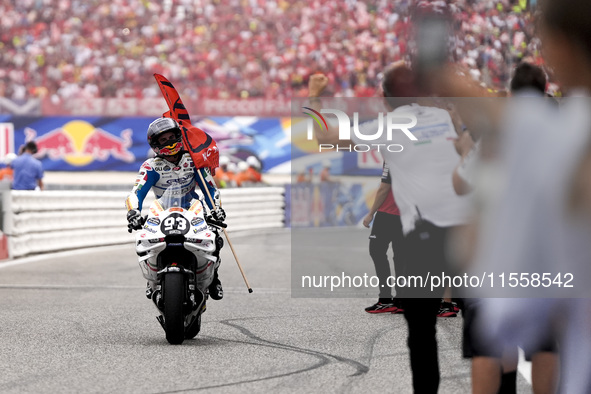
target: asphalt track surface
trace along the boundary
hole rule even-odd
[[[248,293],[228,247],[224,248],[221,274],[226,294],[222,301],[209,300],[199,336],[178,346],[169,346],[162,329],[155,319],[156,309],[144,296],[145,286],[132,245],[96,249],[18,260],[0,265],[0,393],[188,393],[197,392],[220,393],[411,393],[411,379],[406,342],[406,324],[402,315],[369,315],[362,309],[374,302],[375,298],[292,298],[290,288],[290,232],[286,230],[249,234],[229,234],[254,291]],[[469,362],[461,358],[461,317],[437,320],[441,376],[440,393],[470,393]],[[532,390],[523,377],[519,376],[519,393]],[[337,231],[334,238],[339,239],[342,233]]]

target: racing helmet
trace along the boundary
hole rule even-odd
[[[232,162],[229,162],[227,166],[227,172],[234,173],[234,174],[238,172],[238,169],[236,164]]]
[[[227,166],[230,161],[230,159],[226,156],[223,155],[219,157],[219,166],[222,167]]]
[[[158,156],[174,156],[180,152],[183,149],[182,136],[179,124],[173,118],[158,118],[149,125],[147,132],[147,139],[150,146]],[[159,144],[158,140],[160,136],[167,132],[173,132],[176,137],[172,140],[167,141],[163,144]]]
[[[261,166],[259,160],[254,156],[249,156],[246,161],[246,162],[249,166],[259,170]]]
[[[244,161],[240,161],[237,165],[238,171],[242,172],[247,170],[249,167],[248,163]]]

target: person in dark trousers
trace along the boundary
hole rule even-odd
[[[369,245],[370,255],[373,261],[379,282],[379,298],[377,303],[366,308],[365,311],[369,313],[404,313],[399,299],[392,298],[392,291],[396,290],[391,273],[387,252],[391,243],[394,254],[394,269],[396,275],[400,275],[402,271],[401,256],[395,251],[402,245],[403,239],[402,226],[400,218],[400,212],[394,199],[391,187],[391,180],[388,166],[384,162],[380,186],[370,212],[364,218],[363,225],[368,228],[373,219]]]
[[[400,254],[404,263],[404,275],[425,278],[445,272],[448,276],[451,271],[446,249],[447,237],[450,230],[468,223],[469,201],[454,192],[451,177],[459,157],[453,143],[460,131],[447,110],[440,107],[433,98],[415,99],[421,96],[416,87],[415,73],[401,61],[388,68],[384,73],[382,87],[385,103],[393,116],[413,120],[414,124],[408,131],[412,137],[405,133],[383,133],[371,141],[375,146],[397,144],[404,147],[403,151],[380,151],[389,167],[392,179],[392,191],[400,210],[404,239]],[[440,379],[436,333],[436,324],[443,288],[438,287],[431,291],[429,287],[423,288],[419,285],[402,288],[404,314],[408,327],[408,343],[413,380],[414,393],[437,393]],[[344,147],[366,142],[351,132],[351,139],[339,139],[339,129],[331,124],[323,132],[318,125],[313,125],[318,143]],[[310,106],[317,111],[322,111],[322,103],[319,97],[328,84],[328,78],[320,73],[310,76],[309,86]],[[359,133],[366,136],[375,134],[379,127],[379,119],[359,125]]]

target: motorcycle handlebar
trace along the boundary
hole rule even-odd
[[[227,228],[227,224],[224,223],[219,221],[214,220],[212,217],[208,217],[207,219],[206,217],[206,222],[211,225],[213,225],[222,228]],[[133,230],[137,230],[141,229],[141,225],[137,228],[129,223],[128,228],[128,232],[131,234]],[[145,223],[146,219],[147,219],[147,215],[144,217],[142,217],[141,224]]]
[[[226,224],[222,222],[217,221],[211,218],[212,219],[206,219],[207,223],[218,227],[225,228],[223,229],[227,228],[227,224]]]

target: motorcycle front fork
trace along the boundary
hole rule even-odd
[[[146,293],[151,292],[150,297],[156,306],[158,310],[162,311],[163,307],[162,303],[161,290],[161,286],[156,284],[156,282],[152,281],[148,281]],[[191,310],[196,310],[202,302],[198,301],[202,297],[197,295],[198,289],[197,291],[195,283],[192,279],[189,283],[189,301],[191,305]]]

